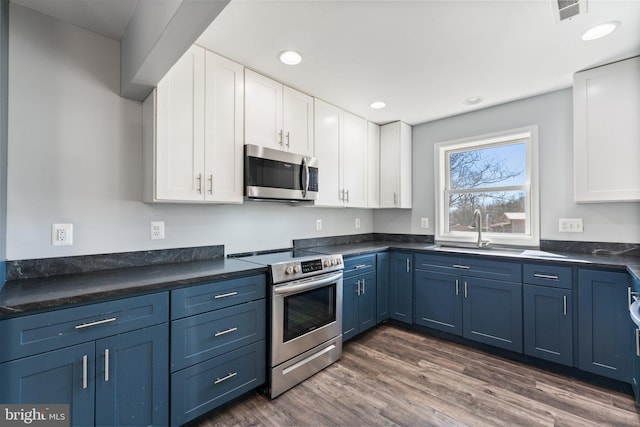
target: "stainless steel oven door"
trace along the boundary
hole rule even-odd
[[[342,330],[342,307],[343,275],[341,271],[316,276],[273,286],[272,291],[272,308],[271,331],[272,335],[271,354],[271,368],[286,361],[341,334]]]

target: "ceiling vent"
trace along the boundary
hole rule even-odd
[[[570,19],[580,14],[586,13],[587,5],[587,0],[551,0],[551,3],[554,15],[554,19],[557,23],[565,20]]]

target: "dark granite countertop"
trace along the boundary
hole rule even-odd
[[[306,250],[324,254],[341,254],[346,257],[364,255],[392,249],[424,253],[435,253],[452,255],[461,254],[459,255],[498,259],[533,260],[540,262],[556,264],[569,264],[599,268],[625,269],[638,280],[640,280],[640,257],[613,255],[597,255],[555,251],[549,252],[534,250],[502,253],[497,251],[491,251],[471,249],[467,250],[463,249],[452,251],[438,249],[436,244],[428,243],[382,242],[364,242],[360,243],[314,247]]]
[[[126,296],[163,291],[210,281],[230,278],[244,275],[264,273],[267,268],[239,260],[220,257],[212,260],[153,265],[87,273],[70,274],[48,277],[7,281],[0,289],[0,319],[11,316],[55,308],[61,308],[66,305],[87,303]]]

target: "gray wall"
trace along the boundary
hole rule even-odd
[[[142,203],[142,146],[141,103],[119,97],[119,43],[15,5],[11,3],[9,70],[9,134],[7,259],[12,260],[223,244],[229,253],[242,251],[292,246],[291,239],[373,232],[373,219],[371,210],[331,209],[296,207],[273,203],[248,203],[238,206],[150,205]],[[74,246],[51,246],[51,223],[74,223]],[[151,241],[149,237],[149,221],[165,220],[167,239]],[[323,219],[323,231],[316,231],[316,219]],[[361,229],[355,229],[355,217],[361,218]]]
[[[376,232],[434,234],[433,224],[435,219],[434,196],[434,177],[433,172],[435,143],[448,141],[532,125],[538,125],[539,137],[539,148],[541,239],[631,243],[640,243],[640,203],[576,204],[573,200],[573,156],[572,93],[570,88],[415,126],[413,130],[413,209],[409,211],[394,210],[388,211],[375,211],[374,216],[374,228]],[[558,231],[558,218],[584,218],[584,233],[562,233]],[[430,228],[426,230],[420,228],[420,217],[429,217]]]

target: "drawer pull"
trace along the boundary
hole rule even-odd
[[[369,265],[365,264],[360,264],[355,266],[354,265],[354,269],[360,269],[370,267]]]
[[[82,387],[83,389],[87,389],[87,374],[88,366],[87,368],[88,362],[88,356],[84,354],[82,364],[83,362],[82,371]]]
[[[239,328],[236,327],[235,327],[222,331],[217,332],[213,335],[216,337],[224,335],[235,331]]]
[[[635,330],[636,346],[636,354],[639,358],[640,356],[640,329],[636,328]]]
[[[470,269],[470,267],[465,265],[453,264],[453,268],[468,270]]]
[[[236,376],[237,374],[237,372],[233,372],[235,373],[230,373],[227,375],[221,378],[217,378],[214,382],[214,384],[218,384],[230,379]]]
[[[224,294],[215,295],[213,298],[215,299],[219,299],[229,297],[234,296],[238,294],[237,290],[236,292],[232,292]]]
[[[114,317],[112,318],[105,319],[98,321],[93,322],[77,325],[76,324],[75,329],[82,329],[86,328],[100,325],[112,322],[118,320]]]
[[[543,274],[538,273],[534,273],[534,277],[543,279],[554,280],[559,280],[559,276],[555,275]]]

